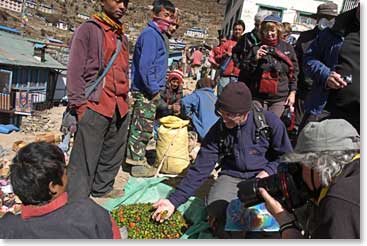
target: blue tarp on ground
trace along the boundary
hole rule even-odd
[[[20,129],[14,125],[12,124],[5,125],[1,124],[0,125],[0,133],[4,134],[8,134],[12,132],[13,131],[14,131],[18,132]]]

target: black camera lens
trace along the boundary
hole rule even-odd
[[[303,180],[302,175],[302,169],[300,163],[281,163],[278,168],[278,173],[262,179],[255,178],[257,179],[246,180],[241,182],[237,185],[238,189],[238,198],[243,202],[245,207],[250,207],[258,204],[264,202],[263,198],[259,193],[259,188],[263,188],[273,197],[282,204],[284,208],[290,211],[303,205],[311,196],[311,192]]]
[[[282,197],[282,192],[280,183],[279,179],[277,175],[273,175],[262,179],[256,179],[248,180],[240,182],[237,186],[239,190],[238,191],[238,198],[243,202],[245,207],[250,207],[257,204],[264,202],[263,198],[259,193],[259,188],[264,188],[271,196],[276,197]]]

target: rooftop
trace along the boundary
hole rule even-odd
[[[41,62],[37,60],[33,57],[34,47],[33,49],[34,44],[28,41],[20,35],[16,35],[2,31],[0,31],[0,44],[1,42],[0,51],[0,64],[6,64],[18,66],[42,67],[47,68],[60,69],[62,70],[67,69],[66,67],[52,58],[49,54],[45,54],[46,62]]]

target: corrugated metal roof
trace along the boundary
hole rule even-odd
[[[18,35],[11,34],[6,32],[0,31],[0,64],[5,64],[22,66],[41,67],[51,68],[58,69],[67,69],[66,67],[54,59],[48,54],[45,55],[46,61],[44,62],[40,62],[33,57],[34,48],[33,50],[33,44],[29,42],[24,38]]]
[[[47,39],[51,42],[62,44],[65,43],[63,41],[49,37]]]
[[[6,26],[0,25],[0,30],[2,30],[18,34],[20,34],[19,30],[15,29],[16,28],[11,28]]]

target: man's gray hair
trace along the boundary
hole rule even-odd
[[[338,176],[345,166],[351,163],[356,154],[360,153],[360,150],[344,150],[342,151],[327,151],[317,152],[301,153],[302,157],[293,154],[285,155],[282,158],[284,162],[299,162],[301,158],[302,165],[306,166],[318,172],[319,174],[321,185],[325,187],[331,185],[336,176]]]
[[[267,10],[261,10],[257,12],[254,18],[255,21],[259,21],[262,22],[265,17],[271,15],[272,13],[271,11]]]

